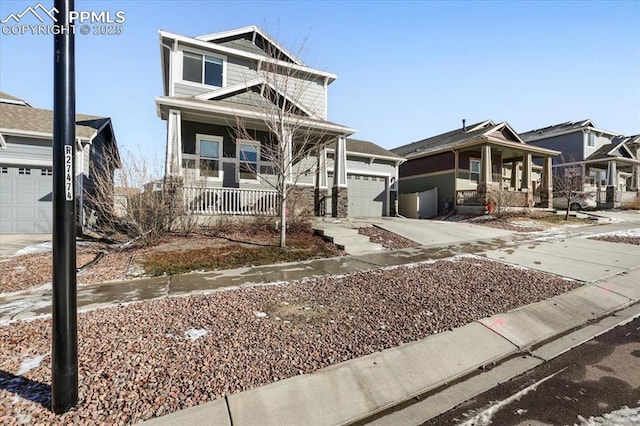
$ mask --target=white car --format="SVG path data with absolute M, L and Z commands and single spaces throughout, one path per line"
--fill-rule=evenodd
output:
M 596 209 L 597 205 L 595 194 L 583 192 L 574 192 L 569 203 L 569 209 L 573 211 L 588 210 L 592 210 Z M 554 208 L 559 209 L 567 209 L 567 195 L 560 193 L 554 193 L 553 204 Z

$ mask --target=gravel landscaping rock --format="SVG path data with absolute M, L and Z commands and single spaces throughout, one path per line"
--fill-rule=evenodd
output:
M 420 246 L 416 242 L 400 236 L 392 232 L 376 227 L 370 226 L 372 227 L 362 227 L 358 228 L 359 234 L 368 236 L 371 242 L 380 244 L 387 249 L 399 249 L 416 247 Z
M 79 315 L 80 400 L 77 409 L 58 417 L 50 412 L 50 319 L 11 323 L 0 328 L 0 424 L 131 424 L 215 399 L 227 394 L 249 389 L 422 338 L 501 312 L 545 299 L 576 288 L 579 284 L 543 273 L 514 267 L 480 258 L 460 258 L 454 261 L 442 261 L 360 272 L 345 276 L 316 278 L 298 282 L 221 291 L 209 295 L 155 300 L 87 312 Z

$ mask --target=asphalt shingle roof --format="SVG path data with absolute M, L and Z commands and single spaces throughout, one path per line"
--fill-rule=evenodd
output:
M 24 102 L 24 100 L 20 99 L 9 94 L 4 92 L 0 91 L 0 99 L 6 99 L 16 101 L 20 101 Z
M 0 102 L 0 129 L 10 130 L 17 130 L 28 132 L 52 134 L 53 130 L 53 111 L 22 105 L 3 102 Z M 105 122 L 109 118 L 80 114 L 76 114 L 76 137 L 89 139 Z M 2 98 L 9 99 L 5 93 L 2 93 Z M 15 101 L 19 99 L 12 97 Z
M 524 133 L 520 133 L 521 138 L 526 141 L 526 139 L 535 136 L 540 136 L 549 133 L 564 132 L 576 129 L 580 129 L 584 127 L 591 126 L 595 127 L 594 123 L 588 119 L 577 121 L 570 121 L 548 126 L 543 128 L 537 129 L 532 130 Z
M 372 142 L 354 139 L 346 138 L 346 150 L 349 152 L 361 153 L 402 159 L 400 156 L 388 150 L 387 150 Z
M 614 156 L 607 154 L 616 146 L 613 143 L 604 145 L 597 149 L 597 150 L 587 157 L 587 160 L 603 159 L 608 158 L 613 158 Z
M 465 142 L 470 141 L 482 134 L 500 125 L 495 124 L 491 121 L 484 121 L 466 126 L 466 131 L 461 128 L 435 136 L 417 141 L 391 150 L 395 154 L 405 157 L 419 153 L 424 153 L 456 145 Z M 474 128 L 486 122 L 487 125 L 472 131 L 468 130 Z

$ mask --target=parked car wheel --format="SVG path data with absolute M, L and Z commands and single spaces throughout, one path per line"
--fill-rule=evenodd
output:
M 571 211 L 573 211 L 577 212 L 581 210 L 581 205 L 578 203 L 571 203 L 570 208 Z

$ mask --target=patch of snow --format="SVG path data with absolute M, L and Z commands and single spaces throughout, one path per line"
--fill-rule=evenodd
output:
M 597 417 L 590 417 L 587 419 L 581 416 L 577 416 L 580 421 L 579 426 L 598 426 L 605 425 L 628 426 L 632 426 L 640 424 L 640 407 L 630 408 L 625 406 L 620 409 Z M 578 426 L 578 424 L 574 425 Z
M 52 251 L 52 241 L 47 241 L 41 243 L 27 246 L 17 251 L 13 256 L 19 256 L 27 254 L 40 253 L 45 252 Z
M 587 238 L 607 236 L 624 237 L 640 237 L 640 228 L 635 228 L 631 229 L 604 233 L 595 234 L 583 236 L 583 238 Z
M 16 374 L 17 375 L 19 376 L 24 374 L 29 371 L 39 366 L 43 360 L 46 355 L 42 355 L 32 358 L 28 358 L 22 362 L 22 363 Z
M 266 318 L 267 316 L 268 315 L 264 312 L 259 311 L 255 311 L 254 314 L 256 317 L 261 318 Z
M 189 340 L 194 341 L 208 334 L 208 331 L 205 329 L 197 329 L 193 328 L 184 333 L 186 334 L 185 335 Z
M 552 378 L 569 367 L 566 367 L 546 377 L 523 389 L 507 398 L 492 405 L 475 416 L 460 424 L 459 426 L 483 426 L 491 424 L 493 416 L 501 409 L 513 402 L 518 400 L 528 393 L 536 390 L 539 385 Z

